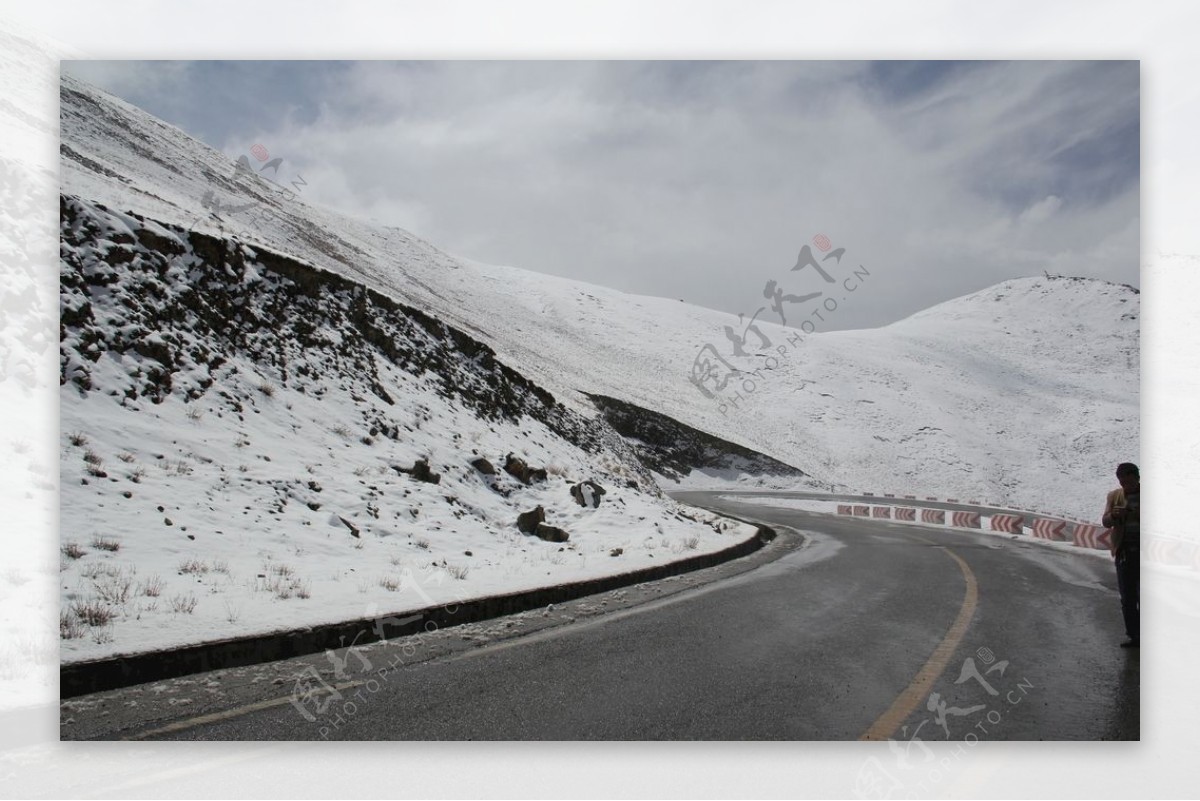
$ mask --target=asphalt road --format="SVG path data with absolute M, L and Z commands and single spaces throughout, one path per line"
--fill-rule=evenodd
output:
M 418 659 L 400 658 L 397 642 L 342 653 L 342 662 L 299 681 L 300 671 L 322 666 L 320 657 L 272 665 L 274 681 L 242 671 L 242 691 L 223 704 L 194 705 L 197 695 L 217 696 L 231 677 L 175 679 L 186 695 L 171 719 L 139 719 L 137 699 L 154 695 L 139 687 L 64 704 L 63 738 L 230 740 L 827 740 L 894 739 L 899 760 L 923 761 L 925 742 L 944 740 L 1135 740 L 1139 738 L 1139 651 L 1118 648 L 1123 637 L 1112 565 L 1107 559 L 1050 549 L 1029 540 L 823 515 L 716 499 L 730 493 L 684 493 L 680 500 L 804 532 L 804 537 L 782 536 L 754 569 L 729 577 L 678 582 L 671 594 L 616 593 L 612 612 L 579 601 L 582 610 L 519 637 L 532 617 L 492 623 L 485 636 L 437 632 L 443 643 Z

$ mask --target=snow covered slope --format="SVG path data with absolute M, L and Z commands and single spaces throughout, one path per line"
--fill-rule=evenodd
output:
M 344 278 L 283 257 L 64 196 L 61 206 L 61 409 L 62 655 L 68 661 L 411 610 L 472 598 L 619 573 L 733 545 L 753 534 L 753 527 L 690 512 L 663 496 L 626 441 L 602 420 L 587 420 L 502 363 L 487 346 L 438 320 Z M 586 480 L 599 484 L 600 503 L 578 504 L 571 490 Z M 522 533 L 518 517 L 539 508 L 545 528 Z
M 305 203 L 303 178 L 278 187 L 258 172 L 237 170 L 228 158 L 147 114 L 67 77 L 62 90 L 63 191 L 158 220 L 227 236 L 328 269 L 469 331 L 495 349 L 498 358 L 585 414 L 592 408 L 584 393 L 616 397 L 795 466 L 824 486 L 972 498 L 1094 518 L 1097 495 L 1111 484 L 1112 465 L 1137 455 L 1139 298 L 1136 289 L 1091 280 L 1023 278 L 947 303 L 883 329 L 806 335 L 765 321 L 759 324 L 772 349 L 734 358 L 723 330 L 744 328 L 734 316 L 667 299 L 633 296 L 589 284 L 454 258 L 404 231 L 370 224 Z M 733 367 L 760 372 L 736 408 L 705 396 L 689 379 L 699 351 L 710 342 Z M 748 383 L 739 375 L 725 392 Z

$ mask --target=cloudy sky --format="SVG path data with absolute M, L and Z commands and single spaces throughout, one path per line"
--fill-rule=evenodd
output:
M 862 265 L 871 275 L 821 328 L 881 326 L 936 303 L 1013 277 L 1054 273 L 1089 276 L 1139 286 L 1139 64 L 1135 61 L 894 61 L 682 61 L 176 62 L 76 61 L 62 68 L 157 115 L 235 158 L 260 143 L 306 181 L 304 199 L 409 230 L 457 256 L 515 266 L 739 313 L 759 309 L 768 280 L 790 295 L 821 290 L 815 270 L 791 271 L 801 247 L 822 233 L 846 255 L 825 265 L 836 276 Z

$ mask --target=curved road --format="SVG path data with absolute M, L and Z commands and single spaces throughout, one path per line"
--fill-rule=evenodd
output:
M 307 697 L 295 681 L 260 682 L 256 700 L 243 695 L 235 708 L 150 723 L 129 717 L 128 689 L 91 703 L 115 712 L 103 726 L 63 727 L 63 738 L 250 739 L 591 740 L 894 739 L 897 759 L 922 762 L 925 741 L 1139 739 L 1139 652 L 1117 647 L 1123 637 L 1113 571 L 1108 559 L 1066 552 L 1018 539 L 808 513 L 739 502 L 724 493 L 676 493 L 685 502 L 803 532 L 768 545 L 783 555 L 747 572 L 609 613 L 482 645 L 471 644 L 416 664 L 396 665 L 395 642 L 343 656 L 345 664 Z M 86 721 L 89 701 L 68 707 L 72 723 Z M 192 696 L 219 683 L 191 677 Z

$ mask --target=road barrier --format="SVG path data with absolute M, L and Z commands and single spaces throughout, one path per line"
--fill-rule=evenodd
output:
M 1026 519 L 1033 537 L 1048 541 L 1069 543 L 1077 547 L 1093 550 L 1110 550 L 1113 530 L 1072 518 L 1058 518 L 1042 516 L 1036 511 L 1007 506 L 1008 512 L 989 514 L 989 528 L 993 531 L 1023 535 Z M 1143 540 L 1142 552 L 1148 562 L 1162 565 L 1185 566 L 1200 572 L 1200 542 L 1180 538 L 1150 537 Z M 897 505 L 880 506 L 837 504 L 837 514 L 912 522 L 917 522 L 917 508 Z M 948 522 L 945 510 L 920 508 L 920 523 L 965 528 L 981 529 L 983 512 L 952 511 Z M 956 498 L 946 498 L 945 503 L 962 503 Z M 894 493 L 882 493 L 883 498 L 897 498 Z M 925 496 L 926 501 L 939 501 L 935 496 Z M 915 495 L 903 495 L 903 499 L 916 500 Z M 867 497 L 880 497 L 872 493 L 861 493 Z M 979 501 L 969 501 L 970 505 L 979 506 Z M 989 504 L 987 508 L 994 508 L 997 504 Z
M 990 526 L 991 530 L 1017 534 L 1023 533 L 1023 517 L 1019 515 L 1003 514 L 993 514 L 990 519 Z
M 1032 527 L 1033 535 L 1039 538 L 1054 541 L 1068 541 L 1067 531 L 1068 521 L 1056 520 L 1048 518 L 1039 518 L 1033 521 Z
M 1073 534 L 1073 544 L 1078 547 L 1101 550 L 1109 550 L 1111 546 L 1111 529 L 1106 529 L 1100 526 L 1090 524 L 1080 523 L 1075 526 Z
M 950 525 L 955 527 L 970 528 L 981 528 L 981 518 L 980 513 L 975 512 L 955 511 L 952 514 L 952 521 Z

